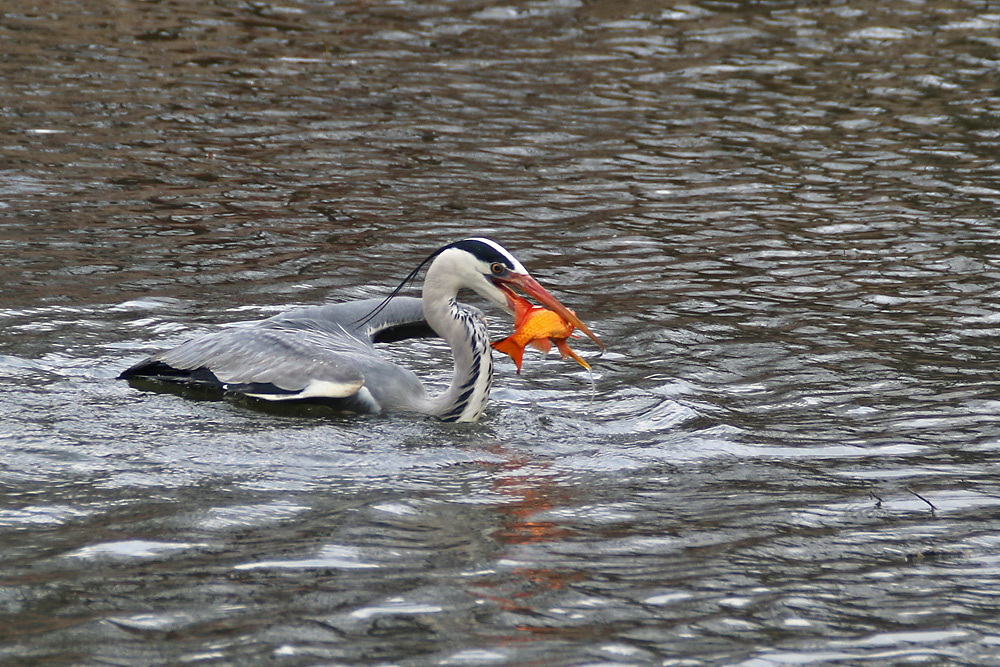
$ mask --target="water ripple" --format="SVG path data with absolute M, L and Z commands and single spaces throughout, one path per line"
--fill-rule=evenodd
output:
M 520 3 L 254 3 L 226 8 L 195 2 L 73 5 L 46 0 L 2 13 L 5 142 L 0 180 L 0 410 L 3 660 L 15 662 L 445 664 L 786 664 L 942 662 L 988 664 L 996 650 L 998 401 L 994 387 L 1000 275 L 996 31 L 1000 16 L 985 2 L 809 6 L 712 2 L 671 6 L 561 0 Z M 113 377 L 139 357 L 203 331 L 303 304 L 384 295 L 436 246 L 480 233 L 499 239 L 609 343 L 604 355 L 582 340 L 592 376 L 554 357 L 528 356 L 522 375 L 500 360 L 494 397 L 480 425 L 459 428 L 411 418 L 284 417 L 135 391 Z M 447 350 L 426 340 L 393 353 L 436 385 L 448 381 Z M 495 335 L 510 328 L 505 316 L 490 312 Z

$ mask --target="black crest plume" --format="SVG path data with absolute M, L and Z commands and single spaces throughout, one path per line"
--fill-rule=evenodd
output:
M 438 255 L 445 250 L 455 246 L 457 244 L 450 244 L 440 248 L 427 257 L 416 266 L 391 293 L 372 310 L 366 315 L 355 322 L 355 324 L 364 325 L 368 323 L 386 307 L 390 301 L 402 291 L 407 285 L 413 281 L 423 267 Z

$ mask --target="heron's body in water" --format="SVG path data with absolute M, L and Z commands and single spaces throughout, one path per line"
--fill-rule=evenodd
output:
M 477 421 L 488 399 L 494 374 L 489 336 L 483 312 L 457 302 L 459 289 L 470 289 L 509 312 L 514 304 L 514 286 L 543 303 L 601 344 L 580 320 L 539 285 L 510 253 L 489 239 L 469 239 L 445 246 L 431 255 L 421 299 L 395 295 L 421 269 L 423 262 L 386 300 L 367 300 L 297 309 L 244 327 L 234 327 L 199 337 L 146 359 L 123 372 L 121 377 L 139 384 L 144 380 L 176 386 L 200 387 L 264 401 L 319 401 L 358 413 L 413 412 L 434 416 L 445 421 Z M 454 372 L 448 388 L 432 396 L 413 372 L 387 360 L 374 348 L 375 343 L 436 334 L 449 343 L 454 359 Z

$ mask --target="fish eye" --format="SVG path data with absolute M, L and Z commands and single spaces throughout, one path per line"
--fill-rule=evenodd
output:
M 502 263 L 496 262 L 491 265 L 490 270 L 495 275 L 499 275 L 505 271 L 505 267 Z

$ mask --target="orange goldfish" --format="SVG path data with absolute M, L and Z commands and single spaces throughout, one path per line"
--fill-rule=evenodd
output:
M 528 344 L 547 354 L 554 342 L 563 359 L 571 357 L 586 369 L 590 370 L 589 364 L 569 348 L 567 340 L 574 330 L 574 326 L 557 313 L 539 306 L 534 306 L 526 300 L 515 295 L 513 302 L 515 313 L 514 321 L 515 333 L 500 341 L 492 343 L 493 348 L 511 357 L 515 362 L 518 374 L 520 374 L 524 349 Z

